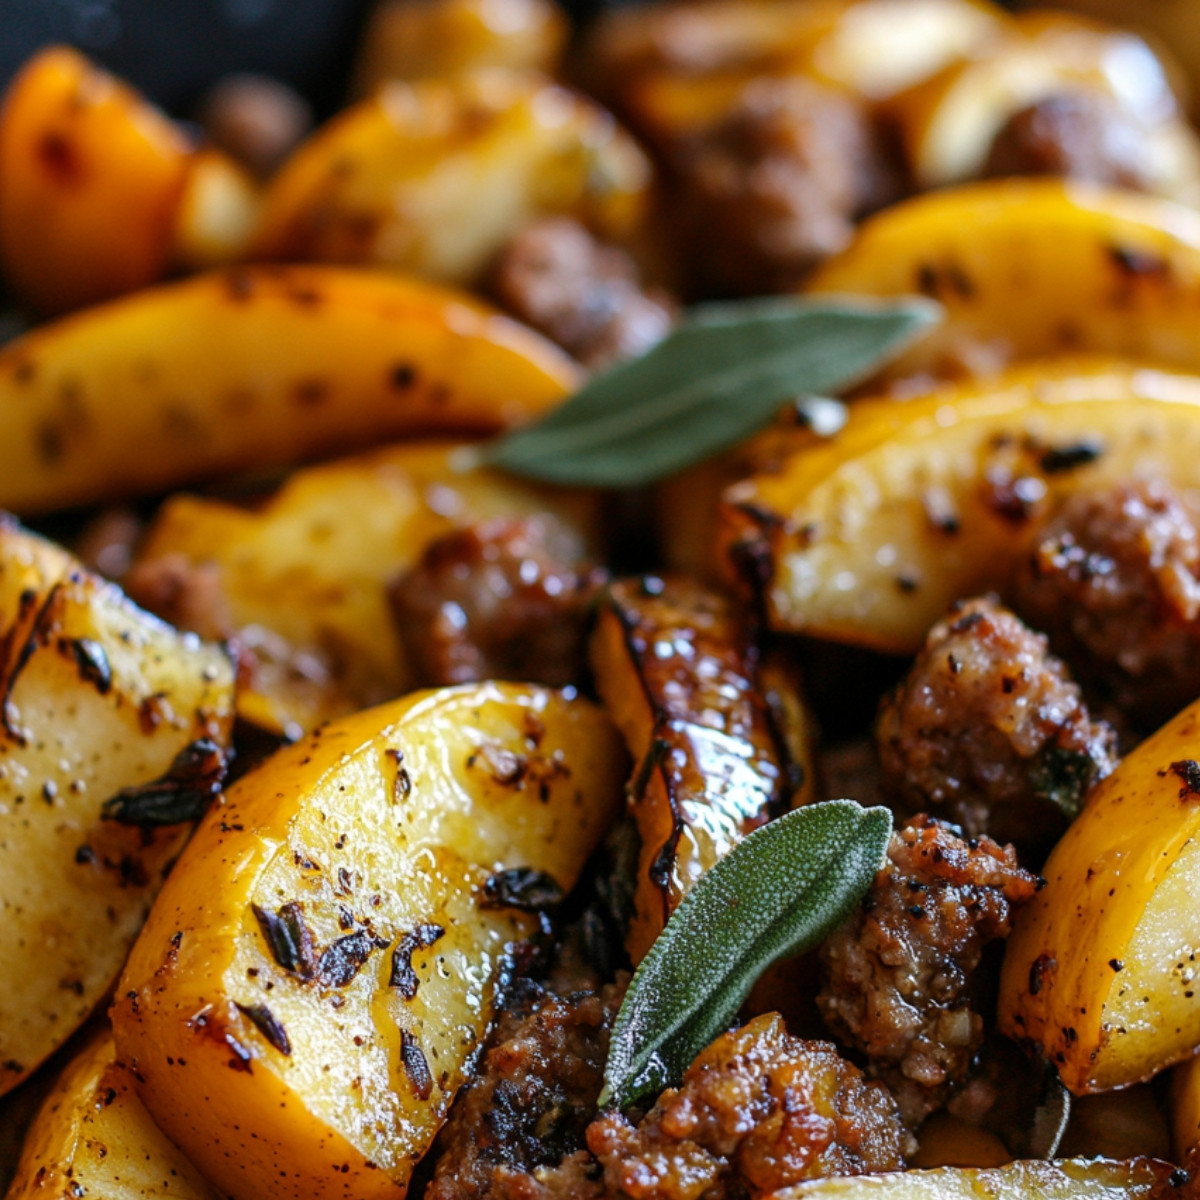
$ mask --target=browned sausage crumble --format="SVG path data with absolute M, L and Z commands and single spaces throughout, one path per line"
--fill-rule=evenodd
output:
M 1200 695 L 1200 537 L 1196 499 L 1176 493 L 1161 482 L 1133 482 L 1100 492 L 1073 494 L 1040 535 L 1015 587 L 1014 606 L 1040 629 L 1046 630 L 1056 651 L 1071 663 L 1080 677 L 1101 687 L 1141 728 L 1152 728 Z
M 678 219 L 686 245 L 683 258 L 694 276 L 692 286 L 702 293 L 750 295 L 787 290 L 795 286 L 812 267 L 850 242 L 855 219 L 897 197 L 898 189 L 880 134 L 863 105 L 804 78 L 761 78 L 748 86 L 726 117 L 711 128 L 668 149 L 666 160 L 681 182 L 681 201 L 671 220 Z
M 1115 98 L 1097 90 L 1053 94 L 1014 114 L 997 133 L 982 173 L 984 177 L 1052 175 L 1135 189 L 1145 187 L 1144 131 Z
M 602 573 L 578 564 L 575 547 L 560 545 L 545 520 L 500 518 L 450 533 L 429 546 L 417 564 L 390 585 L 389 596 L 396 624 L 410 662 L 424 686 L 444 686 L 488 679 L 516 680 L 562 686 L 576 682 L 583 674 L 585 622 L 591 599 L 603 578 Z
M 518 233 L 503 250 L 492 272 L 490 290 L 499 304 L 524 322 L 539 330 L 587 367 L 595 369 L 645 353 L 667 335 L 675 320 L 676 305 L 662 289 L 643 289 L 635 260 L 623 249 L 597 241 L 582 225 L 566 217 L 555 217 L 536 222 Z
M 603 1196 L 640 1200 L 728 1200 L 757 1197 L 808 1179 L 902 1169 L 910 1143 L 888 1090 L 867 1080 L 829 1044 L 790 1038 L 777 1014 L 768 1014 L 718 1038 L 695 1059 L 678 1089 L 666 1089 L 651 1112 L 636 1126 L 617 1113 L 601 1116 L 587 1131 L 588 1146 L 603 1167 Z
M 573 1190 L 580 1181 L 591 1187 L 599 1171 L 583 1151 L 585 1130 L 596 1111 L 611 1028 L 625 988 L 611 985 L 598 992 L 589 989 L 559 996 L 529 984 L 521 1001 L 503 1012 L 475 1078 L 456 1103 L 437 1144 L 438 1164 L 425 1196 L 429 1200 L 495 1200 L 552 1194 L 585 1195 Z
M 1065 814 L 1075 811 L 1088 787 L 1116 766 L 1116 735 L 1106 723 L 1092 720 L 1080 693 L 1061 662 L 1047 653 L 1047 640 L 989 597 L 958 604 L 948 618 L 933 627 L 909 674 L 882 706 L 877 727 L 877 742 L 887 790 L 901 812 L 932 808 L 948 816 L 973 836 L 987 832 L 1000 840 L 1043 845 L 1065 829 Z
M 926 818 L 892 835 L 887 861 L 859 909 L 820 949 L 824 983 L 816 1003 L 833 1033 L 867 1055 L 870 1073 L 889 1083 L 905 1120 L 914 1128 L 945 1101 L 953 1085 L 964 1080 L 983 1037 L 983 1017 L 972 1008 L 971 982 L 986 943 L 1008 936 L 1014 910 L 1034 896 L 1039 880 L 1018 866 L 1014 850 L 986 837 L 964 841 L 942 822 Z

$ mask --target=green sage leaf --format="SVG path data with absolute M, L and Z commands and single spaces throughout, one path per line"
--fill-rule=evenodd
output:
M 619 364 L 597 376 L 541 421 L 514 431 L 481 449 L 481 460 L 517 474 L 550 481 L 588 486 L 624 487 L 645 484 L 714 455 L 761 429 L 788 402 L 804 396 L 830 394 L 866 378 L 941 318 L 938 305 L 918 297 L 889 301 L 848 298 L 775 297 L 699 307 L 668 337 L 642 357 Z
M 853 911 L 869 888 L 884 859 L 892 825 L 890 811 L 881 807 L 865 809 L 850 800 L 835 800 L 799 808 L 755 830 L 705 874 L 682 901 L 634 975 L 614 1025 L 600 1104 L 625 1106 L 678 1080 L 697 1053 L 731 1023 L 760 973 L 775 960 L 814 948 Z

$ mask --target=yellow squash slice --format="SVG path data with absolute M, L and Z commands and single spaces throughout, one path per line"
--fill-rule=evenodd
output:
M 1200 705 L 1186 709 L 1122 760 L 1117 769 L 1093 788 L 1086 805 L 1052 853 L 1043 870 L 1047 884 L 1020 914 L 1006 948 L 998 1011 L 1000 1032 L 1033 1044 L 1056 1066 L 1065 1085 L 1077 1094 L 1121 1087 L 1147 1078 L 1192 1053 L 1200 1041 L 1200 1001 L 1195 980 L 1200 937 Z
M 386 584 L 413 565 L 432 542 L 457 528 L 491 518 L 539 515 L 583 554 L 598 540 L 601 515 L 597 495 L 532 485 L 494 470 L 453 468 L 454 445 L 440 442 L 399 446 L 299 471 L 265 504 L 252 510 L 198 497 L 174 496 L 163 505 L 139 547 L 130 589 L 151 608 L 152 599 L 137 592 L 138 564 L 158 563 L 170 572 L 176 563 L 203 575 L 212 592 L 211 627 L 195 627 L 204 636 L 234 637 L 248 654 L 239 677 L 239 715 L 275 732 L 296 735 L 321 723 L 412 690 L 417 684 L 387 602 Z
M 599 106 L 538 74 L 492 70 L 457 78 L 386 83 L 374 96 L 344 111 L 305 143 L 273 181 L 266 196 L 256 253 L 267 258 L 381 265 L 448 283 L 468 285 L 476 281 L 504 243 L 532 218 L 552 213 L 572 214 L 606 236 L 621 237 L 639 222 L 650 177 L 649 163 L 634 141 Z
M 128 1067 L 117 1059 L 111 1033 L 99 1034 L 67 1067 L 44 1102 L 28 1132 L 15 1177 L 5 1200 L 40 1200 L 94 1196 L 109 1200 L 221 1200 L 217 1192 L 157 1127 L 137 1097 Z
M 220 781 L 233 715 L 233 667 L 223 650 L 177 632 L 130 604 L 114 586 L 84 572 L 66 553 L 7 522 L 0 527 L 0 914 L 0 1094 L 16 1085 L 78 1028 L 112 985 L 168 867 L 191 829 L 185 817 L 159 826 L 138 824 L 136 808 L 153 802 L 155 790 L 202 808 Z M 105 819 L 105 803 L 120 798 L 123 820 Z
M 1159 198 L 1052 180 L 999 180 L 921 195 L 867 220 L 846 250 L 816 270 L 808 289 L 815 293 L 852 293 L 885 296 L 924 293 L 946 308 L 946 321 L 889 367 L 886 378 L 993 373 L 1009 361 L 1069 352 L 1121 355 L 1187 370 L 1200 370 L 1200 213 Z
M 602 711 L 585 701 L 531 685 L 482 684 L 422 693 L 323 727 L 240 780 L 208 816 L 173 871 L 129 960 L 113 1012 L 118 1052 L 136 1070 L 141 1097 L 158 1124 L 234 1200 L 398 1197 L 440 1126 L 489 1025 L 497 985 L 512 944 L 536 931 L 541 897 L 567 892 L 621 804 L 626 767 L 619 736 Z
M 999 378 L 944 386 L 911 401 L 869 400 L 854 403 L 844 429 L 823 443 L 801 430 L 798 449 L 724 492 L 718 537 L 723 560 L 761 593 L 771 626 L 898 653 L 913 653 L 953 601 L 1005 586 L 1029 544 L 1038 521 L 1074 491 L 1142 478 L 1161 479 L 1185 488 L 1194 485 L 1200 453 L 1200 378 L 1116 363 L 1060 360 L 1014 368 Z
M 470 298 L 416 281 L 330 267 L 248 267 L 220 271 L 152 289 L 44 326 L 0 349 L 0 506 L 25 513 L 168 489 L 222 472 L 267 468 L 397 437 L 420 435 L 485 435 L 530 418 L 556 404 L 579 379 L 578 369 L 548 341 Z

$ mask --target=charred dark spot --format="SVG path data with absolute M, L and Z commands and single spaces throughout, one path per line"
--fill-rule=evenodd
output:
M 563 900 L 563 891 L 560 885 L 546 873 L 528 868 L 514 868 L 493 874 L 486 882 L 481 906 L 487 908 L 511 908 L 529 912 L 539 912 L 555 908 Z
M 1056 959 L 1043 953 L 1031 965 L 1029 973 L 1029 994 L 1036 996 L 1041 992 L 1046 976 L 1053 971 L 1056 966 Z
M 84 162 L 74 141 L 61 131 L 48 131 L 38 141 L 35 148 L 35 155 L 39 164 L 57 185 L 71 187 L 79 185 L 86 176 Z
M 411 1000 L 417 995 L 419 980 L 411 962 L 413 953 L 420 949 L 429 949 L 445 934 L 444 928 L 436 924 L 419 924 L 410 932 L 402 936 L 393 952 L 389 986 L 398 990 L 404 999 Z
M 121 790 L 101 807 L 105 819 L 146 828 L 171 825 L 198 820 L 204 814 L 219 791 L 227 769 L 227 759 L 224 750 L 209 738 L 193 741 L 176 755 L 166 775 L 157 780 Z
M 289 279 L 286 290 L 287 298 L 293 303 L 302 308 L 314 308 L 323 304 L 324 296 L 316 287 Z
M 485 766 L 493 780 L 500 785 L 510 787 L 519 784 L 527 773 L 529 764 L 527 759 L 497 742 L 486 741 L 481 743 L 471 758 L 470 765 L 480 762 Z
M 1027 524 L 1034 515 L 1037 505 L 1045 497 L 1046 485 L 1041 479 L 1031 476 L 1010 477 L 1001 473 L 989 478 L 986 499 L 989 506 L 997 515 L 1014 525 Z
M 331 393 L 327 382 L 317 379 L 298 380 L 293 389 L 293 398 L 298 406 L 304 408 L 316 407 L 325 402 Z
M 1191 1178 L 1189 1171 L 1183 1168 L 1176 1168 L 1170 1175 L 1167 1181 L 1169 1187 L 1178 1189 L 1182 1188 L 1188 1184 Z
M 312 978 L 318 969 L 313 935 L 303 918 L 299 902 L 293 901 L 283 905 L 275 914 L 254 904 L 252 909 L 276 963 L 285 970 L 306 979 Z
M 1108 255 L 1111 262 L 1123 276 L 1130 278 L 1146 278 L 1164 280 L 1169 279 L 1171 271 L 1170 264 L 1162 257 L 1152 252 L 1115 245 L 1108 247 Z
M 967 613 L 953 622 L 950 628 L 952 633 L 957 634 L 967 632 L 983 621 L 985 618 L 983 613 L 976 610 Z
M 1169 770 L 1181 780 L 1183 785 L 1179 792 L 1179 798 L 1184 801 L 1194 797 L 1200 797 L 1200 763 L 1194 760 L 1180 760 L 1170 764 Z
M 95 862 L 97 858 L 95 851 L 90 845 L 84 844 L 78 847 L 75 852 L 74 859 L 75 863 L 79 865 L 87 865 Z
M 413 1035 L 408 1030 L 401 1030 L 401 1063 L 417 1097 L 424 1102 L 432 1093 L 433 1081 L 426 1057 Z
M 894 580 L 897 589 L 904 594 L 913 594 L 920 588 L 920 576 L 915 570 L 907 569 L 897 573 Z
M 23 1065 L 18 1061 L 14 1059 L 7 1059 L 0 1066 L 6 1071 L 12 1073 L 22 1073 L 24 1069 Z
M 1122 960 L 1115 958 L 1110 959 L 1108 964 L 1114 973 L 1118 973 L 1124 969 L 1124 964 Z
M 1103 455 L 1105 448 L 1101 441 L 1094 439 L 1084 439 L 1070 445 L 1050 448 L 1043 452 L 1039 460 L 1039 464 L 1043 472 L 1049 475 L 1069 471 L 1096 461 Z
M 385 754 L 395 763 L 397 769 L 393 784 L 393 800 L 398 803 L 407 800 L 412 790 L 412 781 L 407 769 L 403 766 L 404 756 L 402 751 L 395 749 L 388 749 Z
M 18 725 L 16 708 L 12 701 L 13 691 L 23 671 L 38 648 L 46 644 L 48 637 L 57 620 L 63 586 L 61 582 L 51 588 L 33 620 L 27 635 L 14 656 L 0 699 L 0 725 L 8 736 L 20 746 L 27 744 L 28 734 Z M 21 597 L 21 613 L 25 616 L 36 601 L 37 592 L 25 591 Z
M 399 363 L 392 368 L 389 375 L 390 386 L 398 390 L 408 390 L 415 385 L 417 377 L 416 368 L 410 363 Z
M 256 283 L 252 272 L 241 269 L 234 269 L 226 272 L 223 278 L 227 295 L 236 302 L 243 302 L 252 298 L 256 289 Z
M 362 929 L 337 939 L 321 954 L 316 971 L 317 982 L 325 987 L 344 988 L 351 983 L 374 950 L 388 944 L 386 940 L 378 938 L 367 929 Z
M 66 435 L 61 426 L 54 419 L 46 419 L 39 423 L 35 432 L 35 444 L 37 457 L 43 465 L 51 467 L 61 463 L 66 453 Z
M 92 684 L 100 695 L 105 695 L 110 691 L 112 683 L 111 669 L 108 658 L 103 646 L 97 641 L 87 638 L 79 638 L 71 641 L 70 645 L 81 679 Z
M 238 1003 L 237 1007 L 258 1029 L 272 1046 L 282 1054 L 290 1056 L 292 1052 L 290 1040 L 284 1027 L 266 1005 L 247 1006 Z

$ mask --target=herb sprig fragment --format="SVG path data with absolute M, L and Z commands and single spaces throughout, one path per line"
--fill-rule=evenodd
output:
M 881 807 L 866 809 L 849 800 L 835 800 L 799 808 L 757 829 L 706 872 L 680 904 L 635 973 L 614 1025 L 600 1103 L 622 1108 L 677 1081 L 699 1051 L 730 1024 L 761 972 L 778 959 L 815 948 L 851 913 L 865 895 L 884 860 L 892 824 L 890 811 Z
M 631 487 L 646 484 L 701 461 L 759 431 L 790 401 L 839 392 L 865 379 L 938 322 L 942 309 L 931 301 L 914 297 L 891 301 L 850 298 L 776 297 L 700 306 L 662 342 L 641 357 L 617 365 L 596 376 L 539 422 L 517 429 L 482 448 L 476 459 L 519 475 L 578 486 Z

